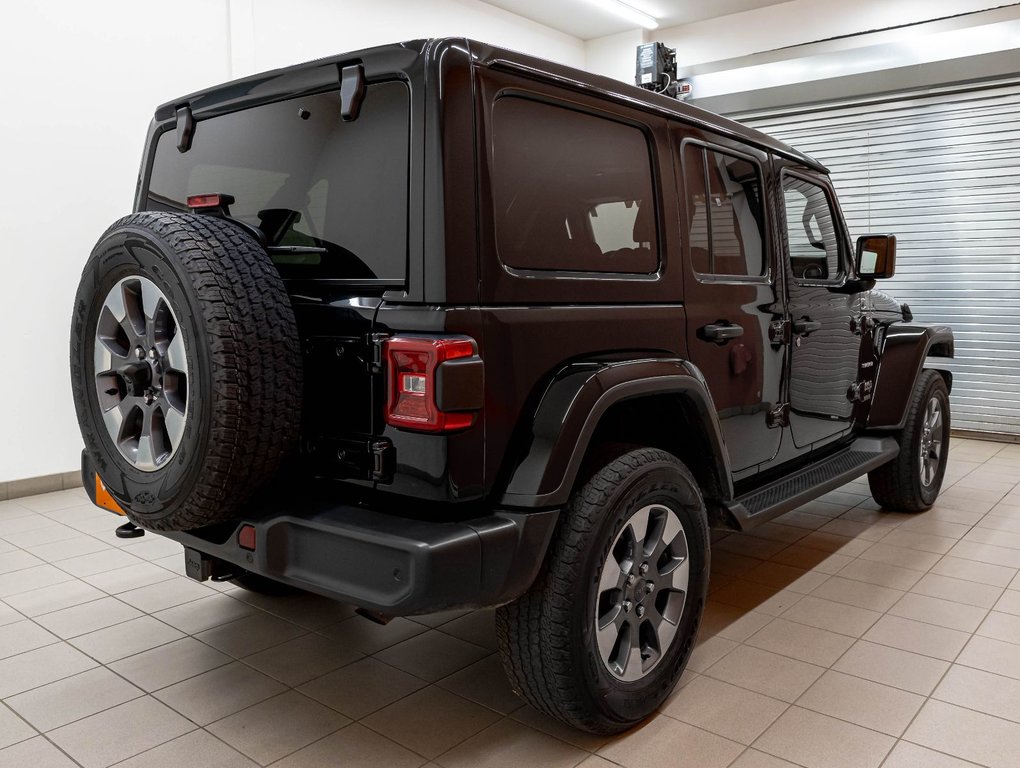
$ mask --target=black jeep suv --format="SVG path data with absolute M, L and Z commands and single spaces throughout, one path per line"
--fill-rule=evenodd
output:
M 456 607 L 497 605 L 498 638 L 511 684 L 534 706 L 579 728 L 608 734 L 648 716 L 670 692 L 694 647 L 709 580 L 709 526 L 746 530 L 863 474 L 885 509 L 928 509 L 939 492 L 948 455 L 950 375 L 937 361 L 954 355 L 951 329 L 913 324 L 909 309 L 872 288 L 894 272 L 895 238 L 883 234 L 851 239 L 824 166 L 766 135 L 663 96 L 477 42 L 443 38 L 378 47 L 246 78 L 159 106 L 150 127 L 133 212 L 103 234 L 84 270 L 73 314 L 70 370 L 84 443 L 82 477 L 96 503 L 184 544 L 189 576 L 235 580 L 252 589 L 288 585 L 354 603 L 377 620 Z

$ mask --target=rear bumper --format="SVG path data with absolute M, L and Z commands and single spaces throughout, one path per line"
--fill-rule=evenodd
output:
M 228 565 L 391 616 L 426 613 L 450 608 L 495 605 L 515 599 L 530 587 L 543 561 L 559 512 L 551 511 L 525 513 L 501 511 L 463 522 L 423 521 L 316 498 L 264 503 L 258 510 L 237 523 L 193 531 L 160 533 L 186 546 L 190 573 L 230 573 Z M 250 550 L 240 547 L 239 534 L 245 525 L 255 528 L 255 548 Z M 95 488 L 94 471 L 83 466 L 87 488 Z

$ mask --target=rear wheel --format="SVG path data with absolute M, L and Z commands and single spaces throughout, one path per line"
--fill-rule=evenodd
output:
M 497 633 L 504 666 L 515 690 L 536 708 L 577 728 L 597 733 L 616 733 L 652 714 L 678 681 L 694 646 L 708 585 L 708 528 L 704 504 L 694 476 L 673 456 L 657 449 L 635 449 L 609 462 L 572 495 L 542 573 L 527 595 L 497 611 Z
M 948 459 L 950 430 L 950 411 L 948 389 L 942 376 L 934 370 L 924 370 L 920 376 L 909 404 L 905 426 L 898 436 L 900 452 L 896 459 L 869 473 L 869 484 L 873 497 L 885 508 L 892 511 L 915 512 L 926 510 L 936 501 L 943 481 Z

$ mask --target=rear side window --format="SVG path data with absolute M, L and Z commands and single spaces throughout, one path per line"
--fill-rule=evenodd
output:
M 826 281 L 836 281 L 841 277 L 840 239 L 831 205 L 824 188 L 809 180 L 783 173 L 782 180 L 791 271 L 796 280 L 807 282 Z
M 175 131 L 164 133 L 159 139 L 149 181 L 148 208 L 187 210 L 186 200 L 189 195 L 220 193 L 232 195 L 231 216 L 262 229 L 271 245 L 303 246 L 313 251 L 273 256 L 284 278 L 381 279 L 403 280 L 406 274 L 409 135 L 409 98 L 406 86 L 396 81 L 370 85 L 357 121 L 342 123 L 338 92 L 299 97 L 198 121 L 191 150 L 183 154 L 177 151 Z
M 497 249 L 503 264 L 518 269 L 654 274 L 659 264 L 650 148 L 644 132 L 636 127 L 578 111 L 520 97 L 503 96 L 494 105 L 492 183 Z
M 757 164 L 745 158 L 721 152 L 693 143 L 685 143 L 682 158 L 687 198 L 688 237 L 693 268 L 698 275 L 760 278 L 766 274 L 764 215 L 761 172 Z

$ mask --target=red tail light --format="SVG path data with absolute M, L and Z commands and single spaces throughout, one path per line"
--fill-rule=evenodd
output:
M 407 429 L 430 432 L 451 432 L 471 427 L 476 413 L 470 411 L 443 411 L 437 401 L 438 368 L 448 361 L 474 357 L 476 353 L 475 342 L 469 338 L 430 338 L 394 337 L 383 342 L 388 378 L 388 396 L 385 416 L 387 424 Z

